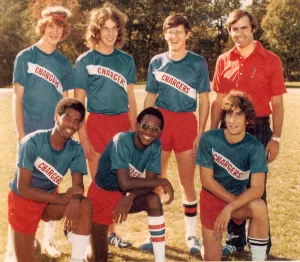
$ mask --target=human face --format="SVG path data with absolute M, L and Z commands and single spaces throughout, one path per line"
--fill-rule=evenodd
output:
M 244 136 L 246 131 L 246 123 L 247 125 L 245 113 L 238 107 L 236 107 L 231 111 L 226 113 L 225 119 L 226 125 L 227 134 L 229 135 L 232 141 L 237 142 L 243 139 Z
M 188 39 L 191 33 L 186 31 L 183 25 L 178 25 L 180 26 L 169 28 L 164 32 L 164 33 L 165 40 L 167 41 L 169 48 L 170 51 L 175 51 L 179 52 L 181 51 L 185 51 L 186 47 L 186 39 Z
M 55 125 L 58 132 L 63 139 L 66 140 L 70 139 L 79 129 L 81 121 L 81 117 L 82 117 L 80 112 L 72 108 L 67 108 L 65 112 L 61 115 L 56 114 L 55 117 L 56 124 Z
M 141 148 L 145 148 L 151 144 L 153 142 L 160 136 L 161 130 L 160 128 L 161 122 L 159 118 L 153 115 L 145 115 L 141 121 L 141 122 L 136 124 L 136 129 L 137 129 L 135 137 L 135 143 L 137 147 Z
M 52 45 L 50 46 L 56 47 L 56 46 L 61 39 L 63 34 L 63 25 L 56 24 L 52 21 L 48 21 L 46 25 L 44 34 L 43 38 L 47 44 Z
M 100 33 L 100 39 L 99 46 L 100 48 L 111 49 L 113 50 L 118 34 L 118 27 L 116 23 L 112 19 L 108 19 L 108 21 L 107 19 L 102 27 L 101 26 Z
M 243 48 L 248 47 L 248 46 L 253 44 L 253 35 L 254 31 L 251 26 L 249 17 L 247 16 L 243 16 L 235 23 L 231 25 L 230 36 L 231 34 L 232 39 L 235 44 L 237 48 Z

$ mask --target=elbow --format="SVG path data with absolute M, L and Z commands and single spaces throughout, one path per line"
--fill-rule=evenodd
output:
M 22 185 L 18 185 L 18 189 L 17 187 L 18 192 L 20 195 L 21 196 L 25 198 L 27 198 L 27 190 L 26 186 Z
M 130 191 L 131 190 L 132 190 L 130 186 L 130 182 L 129 184 L 127 180 L 126 182 L 124 181 L 119 181 L 119 185 L 122 191 L 123 192 L 125 193 Z

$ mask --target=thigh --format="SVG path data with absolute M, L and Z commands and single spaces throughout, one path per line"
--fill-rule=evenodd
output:
M 44 211 L 42 215 L 42 219 L 46 222 L 50 221 L 51 220 L 61 220 L 66 209 L 67 205 L 66 205 L 48 204 L 44 210 Z
M 163 211 L 162 207 L 161 200 L 158 194 L 154 193 L 155 192 L 151 192 L 147 194 L 134 199 L 132 206 L 130 210 L 130 213 L 137 213 L 142 211 L 146 211 L 147 212 L 149 216 L 159 216 L 163 215 Z
M 204 261 L 221 261 L 222 253 L 222 240 L 220 237 L 219 239 L 215 238 L 214 233 L 213 235 L 213 230 L 208 229 L 203 226 L 202 227 L 202 233 L 204 252 L 204 258 L 203 256 Z
M 9 223 L 14 231 L 24 234 L 33 234 L 36 232 L 39 222 L 42 217 L 42 214 L 47 204 L 33 201 L 22 197 L 18 195 L 11 191 L 10 190 L 8 197 L 8 219 Z
M 92 252 L 91 257 L 92 255 L 92 261 L 107 261 L 108 257 L 108 230 L 109 226 L 108 225 L 104 225 L 93 222 L 92 224 L 91 237 L 91 248 Z
M 15 252 L 17 259 L 18 262 L 23 262 L 34 261 L 34 244 L 35 234 L 25 234 L 19 233 L 13 230 L 13 239 Z

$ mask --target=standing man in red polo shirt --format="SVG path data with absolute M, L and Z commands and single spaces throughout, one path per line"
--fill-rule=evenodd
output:
M 213 89 L 216 93 L 216 97 L 211 109 L 211 129 L 218 128 L 220 117 L 222 102 L 225 95 L 234 89 L 242 91 L 248 94 L 254 106 L 256 112 L 255 127 L 251 130 L 247 130 L 264 144 L 269 163 L 276 159 L 279 152 L 279 146 L 284 117 L 283 94 L 286 93 L 286 88 L 284 83 L 282 66 L 280 58 L 273 53 L 265 49 L 260 42 L 254 40 L 253 35 L 258 30 L 258 23 L 256 18 L 250 13 L 240 9 L 235 9 L 228 17 L 226 24 L 229 33 L 235 45 L 231 50 L 219 56 L 217 61 L 215 73 L 213 81 Z M 226 245 L 223 249 L 223 255 L 224 255 L 244 250 L 245 240 L 245 224 L 241 226 L 237 226 L 232 220 L 228 223 Z M 272 131 L 270 127 L 270 116 L 272 113 Z M 271 239 L 268 244 L 267 254 L 271 247 Z M 262 198 L 266 201 L 266 190 Z

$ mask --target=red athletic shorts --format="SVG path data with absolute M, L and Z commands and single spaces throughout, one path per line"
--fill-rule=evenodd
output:
M 200 195 L 200 219 L 202 226 L 203 226 L 208 229 L 212 230 L 214 229 L 214 225 L 217 218 L 223 209 L 228 203 L 218 198 L 204 189 L 202 189 Z M 235 220 L 236 219 L 232 220 L 238 225 L 243 223 L 243 221 Z
M 177 153 L 182 152 L 193 149 L 193 142 L 197 135 L 197 121 L 196 117 L 193 112 L 173 112 L 162 108 L 158 108 L 162 113 L 164 117 L 164 129 L 160 138 L 162 146 L 162 151 L 170 151 L 175 150 L 173 151 Z
M 100 114 L 90 113 L 87 119 L 86 126 L 88 136 L 90 141 L 94 148 L 97 153 L 102 154 L 104 151 L 107 145 L 116 134 L 120 132 L 125 132 L 130 130 L 130 122 L 129 118 L 128 113 L 117 115 L 106 115 Z
M 113 224 L 113 213 L 116 206 L 120 200 L 123 196 L 124 195 L 120 192 L 116 191 L 107 191 L 100 188 L 95 184 L 95 181 L 93 181 L 90 186 L 88 190 L 87 198 L 89 198 L 92 202 L 94 207 L 93 216 L 93 222 L 104 225 L 109 225 Z
M 10 191 L 8 195 L 8 220 L 13 230 L 19 233 L 24 234 L 34 234 L 37 230 L 38 224 L 42 217 L 43 212 L 47 205 L 47 203 L 42 203 L 33 201 L 19 196 L 12 191 Z

